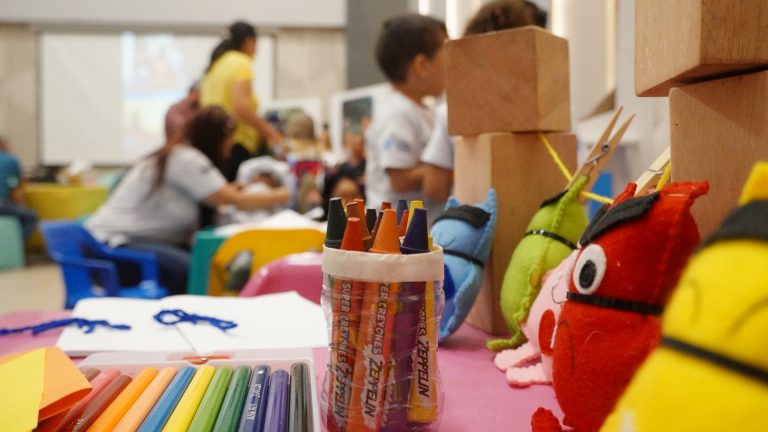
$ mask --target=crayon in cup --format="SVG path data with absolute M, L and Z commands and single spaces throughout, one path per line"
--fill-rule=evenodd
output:
M 359 219 L 364 222 L 360 224 L 360 228 L 365 250 L 368 251 L 372 246 L 374 240 L 370 233 L 366 224 L 364 223 L 365 219 L 364 209 L 361 213 L 359 202 L 347 204 L 347 217 L 354 217 Z
M 419 328 L 419 316 L 424 306 L 425 292 L 427 283 L 423 281 L 401 283 L 400 292 L 398 299 L 398 308 L 393 328 L 393 355 L 394 359 L 393 378 L 394 385 L 388 388 L 386 415 L 384 421 L 383 431 L 400 431 L 405 429 L 408 419 L 408 405 L 410 398 L 411 388 L 414 382 L 412 378 L 414 358 L 419 358 L 415 355 Z M 426 210 L 422 208 L 416 208 L 404 238 L 401 251 L 405 255 L 425 253 L 429 252 L 427 220 Z M 407 224 L 407 215 L 409 211 L 405 210 L 401 223 L 401 228 Z
M 390 367 L 393 318 L 399 287 L 399 283 L 383 282 L 366 282 L 365 293 L 362 304 L 360 323 L 353 379 L 353 385 L 346 432 L 369 431 L 379 431 L 382 423 L 388 379 L 387 375 Z M 400 249 L 395 210 L 388 209 L 384 211 L 374 244 L 368 252 L 386 254 L 400 254 Z
M 331 349 L 329 360 L 329 374 L 327 389 L 331 409 L 327 421 L 329 431 L 345 430 L 352 389 L 353 371 L 355 366 L 356 348 L 364 283 L 359 281 L 337 279 L 333 279 L 332 302 L 333 317 L 332 322 Z M 362 221 L 355 217 L 349 217 L 341 246 L 341 250 L 364 252 L 364 247 L 361 228 Z
M 377 232 L 383 215 L 383 211 L 392 208 L 392 204 L 391 203 L 387 201 L 383 201 L 381 204 L 380 210 L 377 215 L 377 218 L 375 222 L 373 230 L 371 230 L 371 233 L 374 237 L 374 239 Z

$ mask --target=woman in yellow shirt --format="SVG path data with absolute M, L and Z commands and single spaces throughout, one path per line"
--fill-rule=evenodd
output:
M 258 100 L 253 92 L 252 82 L 254 77 L 252 65 L 256 49 L 256 29 L 248 23 L 237 21 L 228 28 L 228 36 L 214 50 L 209 67 L 202 81 L 200 101 L 202 106 L 219 105 L 237 121 L 234 139 L 236 144 L 232 151 L 225 174 L 228 180 L 232 181 L 236 178 L 237 170 L 241 162 L 255 156 L 270 154 L 260 141 L 262 137 L 268 142 L 274 153 L 282 154 L 282 135 L 257 115 Z

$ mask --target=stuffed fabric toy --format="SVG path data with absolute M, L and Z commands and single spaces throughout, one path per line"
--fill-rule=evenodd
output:
M 768 327 L 768 211 L 768 162 L 755 166 L 742 196 L 742 207 L 735 210 L 690 261 L 663 316 L 661 343 L 641 367 L 601 430 L 606 431 L 768 431 L 768 417 L 764 414 L 768 403 L 768 346 L 766 334 Z
M 521 329 L 528 341 L 518 348 L 505 350 L 497 354 L 494 360 L 495 366 L 505 372 L 508 383 L 517 387 L 526 387 L 533 384 L 551 384 L 552 358 L 548 355 L 542 355 L 539 345 L 540 320 L 546 315 L 545 322 L 556 322 L 566 298 L 573 268 L 579 251 L 574 251 L 555 268 L 546 274 L 539 294 L 531 307 L 527 321 L 521 325 Z
M 496 191 L 490 188 L 485 202 L 474 206 L 461 204 L 453 197 L 449 198 L 445 212 L 434 221 L 431 231 L 434 243 L 443 247 L 445 256 L 446 280 L 450 280 L 453 290 L 446 290 L 446 301 L 440 322 L 439 340 L 443 340 L 458 329 L 471 309 L 479 292 L 483 276 L 483 268 L 489 256 L 496 225 L 497 205 Z
M 637 369 L 658 342 L 660 335 L 659 316 L 689 256 L 699 241 L 698 231 L 690 210 L 695 198 L 708 191 L 708 183 L 673 183 L 649 195 L 634 198 L 636 185 L 632 182 L 609 209 L 603 208 L 583 234 L 567 297 L 554 330 L 554 344 L 547 337 L 547 323 L 542 322 L 540 345 L 544 353 L 552 345 L 554 391 L 565 417 L 563 423 L 579 432 L 597 432 Z M 565 430 L 550 411 L 540 408 L 533 414 L 532 425 L 533 432 Z
M 519 326 L 527 319 L 530 308 L 540 290 L 542 277 L 545 273 L 554 268 L 575 249 L 578 239 L 587 225 L 588 219 L 579 199 L 580 195 L 588 179 L 585 175 L 576 180 L 569 189 L 555 197 L 545 201 L 529 223 L 524 236 L 513 253 L 502 284 L 501 293 L 501 309 L 511 334 L 510 339 L 492 340 L 487 343 L 488 348 L 497 352 L 505 349 L 516 348 L 526 341 Z

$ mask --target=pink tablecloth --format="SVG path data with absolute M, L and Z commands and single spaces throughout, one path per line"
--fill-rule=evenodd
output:
M 493 366 L 491 353 L 485 349 L 484 342 L 487 337 L 485 333 L 465 324 L 439 351 L 438 360 L 445 393 L 443 412 L 440 431 L 453 432 L 486 431 L 530 431 L 530 417 L 537 407 L 542 406 L 553 410 L 556 414 L 560 415 L 551 386 L 536 386 L 526 389 L 513 389 L 506 384 L 503 374 Z M 0 356 L 7 354 L 55 344 L 61 330 L 51 330 L 35 337 L 27 333 L 0 337 Z M 71 311 L 30 311 L 0 315 L 0 328 L 15 327 L 68 317 Z M 316 349 L 314 353 L 318 374 L 318 388 L 322 388 L 323 372 L 327 357 L 326 349 Z

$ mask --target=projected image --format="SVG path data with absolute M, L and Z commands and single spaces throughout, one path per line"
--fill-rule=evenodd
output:
M 150 152 L 164 143 L 165 138 L 164 129 L 164 117 L 169 107 L 185 97 L 191 84 L 202 76 L 210 50 L 200 50 L 201 46 L 209 45 L 213 47 L 216 42 L 214 38 L 179 38 L 169 34 L 160 34 L 138 35 L 126 31 L 121 37 L 122 51 L 123 118 L 123 146 L 125 152 L 137 157 Z M 204 39 L 200 41 L 192 41 L 188 39 Z

